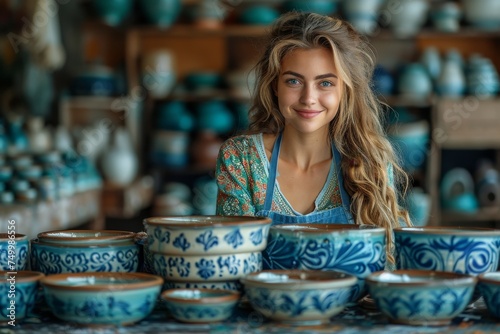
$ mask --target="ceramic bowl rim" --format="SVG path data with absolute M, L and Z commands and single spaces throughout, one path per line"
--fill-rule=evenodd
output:
M 356 284 L 358 280 L 356 276 L 346 273 L 338 271 L 324 271 L 312 270 L 290 269 L 271 269 L 257 272 L 251 273 L 240 279 L 241 283 L 246 287 L 254 287 L 265 288 L 275 290 L 286 290 L 291 291 L 313 289 L 325 289 L 351 287 Z M 257 279 L 258 276 L 266 273 L 296 277 L 299 278 L 286 282 L 272 282 Z M 313 279 L 302 278 L 300 277 L 305 275 Z
M 278 231 L 281 233 L 304 233 L 309 235 L 322 234 L 320 235 L 331 234 L 360 233 L 380 233 L 385 235 L 385 229 L 381 227 L 373 225 L 345 224 L 337 223 L 285 223 L 287 224 L 282 224 L 271 226 L 270 231 Z M 299 228 L 293 228 L 294 226 Z
M 161 294 L 161 298 L 168 302 L 172 302 L 186 304 L 218 304 L 232 302 L 237 302 L 242 294 L 237 291 L 222 289 L 216 289 L 218 290 L 203 288 L 174 288 L 165 290 Z M 180 291 L 199 291 L 209 295 L 197 299 L 193 298 L 185 298 L 175 297 L 171 295 L 173 294 Z M 209 296 L 211 295 L 219 295 L 217 296 Z
M 176 216 L 162 216 L 145 218 L 143 222 L 146 225 L 150 225 L 164 227 L 172 229 L 201 228 L 219 228 L 237 226 L 248 226 L 271 225 L 272 221 L 270 218 L 259 216 L 231 216 L 209 215 L 194 215 L 184 216 L 180 215 Z
M 462 236 L 492 237 L 500 236 L 500 229 L 490 228 L 475 227 L 457 226 L 423 226 L 421 227 L 402 227 L 394 228 L 393 231 L 396 234 L 401 233 L 421 235 L 439 235 Z
M 15 233 L 15 237 L 14 239 L 16 242 L 28 240 L 27 234 Z M 7 241 L 12 239 L 8 236 L 12 235 L 7 232 L 4 232 L 0 233 L 0 241 L 2 242 Z
M 478 282 L 483 283 L 494 285 L 500 285 L 500 272 L 498 271 L 494 272 L 488 272 L 480 274 L 477 276 Z
M 411 287 L 429 287 L 452 286 L 456 287 L 459 286 L 464 286 L 475 285 L 477 282 L 477 278 L 470 275 L 452 272 L 424 270 L 400 270 L 388 271 L 384 270 L 373 273 L 367 276 L 365 279 L 366 284 L 381 287 L 402 287 L 406 288 Z M 398 282 L 388 281 L 380 279 L 380 276 L 388 273 L 396 275 L 408 275 L 413 277 L 426 278 L 433 277 L 440 278 L 437 280 L 431 280 L 423 282 L 422 281 L 414 282 Z
M 127 272 L 84 272 L 80 273 L 65 273 L 49 275 L 46 276 L 40 280 L 40 284 L 45 287 L 53 289 L 77 292 L 88 292 L 111 291 L 122 291 L 143 289 L 163 285 L 164 279 L 159 276 L 151 274 L 135 272 L 125 273 Z M 77 286 L 73 285 L 63 285 L 59 284 L 66 281 L 71 278 L 85 278 L 87 277 L 94 277 L 108 279 L 116 278 L 129 279 L 138 279 L 137 282 L 110 284 L 81 285 Z
M 15 279 L 16 283 L 35 282 L 41 280 L 45 275 L 44 273 L 36 271 L 24 270 L 19 270 L 14 272 L 10 271 L 2 271 L 4 270 L 0 271 L 0 283 L 4 283 L 7 279 L 3 277 L 14 276 L 15 276 Z
M 135 238 L 136 233 L 130 231 L 110 230 L 80 230 L 74 229 L 72 230 L 55 230 L 42 232 L 37 234 L 37 239 L 45 243 L 49 243 L 53 242 L 58 243 L 66 241 L 74 241 L 81 242 L 86 241 L 95 242 L 108 241 L 127 240 Z M 72 233 L 77 234 L 89 234 L 93 233 L 95 234 L 99 233 L 104 235 L 91 237 L 92 236 L 84 237 L 80 237 L 64 236 Z
M 102 243 L 81 243 L 67 244 L 55 242 L 53 243 L 40 241 L 36 239 L 29 240 L 32 247 L 39 245 L 47 247 L 51 247 L 54 249 L 98 249 L 121 248 L 126 247 L 137 246 L 134 242 L 126 243 L 128 240 L 124 240 L 119 242 L 111 243 L 106 243 L 106 240 L 103 240 Z

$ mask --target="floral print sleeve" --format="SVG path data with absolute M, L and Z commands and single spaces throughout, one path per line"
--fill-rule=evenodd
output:
M 217 206 L 216 215 L 254 215 L 257 211 L 254 205 L 254 199 L 251 183 L 252 177 L 250 167 L 250 163 L 252 156 L 249 151 L 249 139 L 245 140 L 240 137 L 227 140 L 222 146 L 217 159 L 216 172 L 216 179 L 218 187 Z M 252 162 L 257 163 L 257 161 Z

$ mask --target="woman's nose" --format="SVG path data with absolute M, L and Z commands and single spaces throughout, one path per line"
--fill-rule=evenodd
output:
M 300 100 L 300 104 L 301 103 L 305 105 L 310 105 L 315 104 L 315 103 L 317 99 L 317 93 L 315 89 L 315 88 L 309 85 L 304 85 L 304 87 L 301 92 Z

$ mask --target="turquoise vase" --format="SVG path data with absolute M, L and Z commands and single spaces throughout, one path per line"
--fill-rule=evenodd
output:
M 98 15 L 108 24 L 112 26 L 116 26 L 120 25 L 123 21 L 130 13 L 132 9 L 133 4 L 133 0 L 108 0 L 104 1 L 100 0 L 94 0 L 93 5 Z
M 146 18 L 149 22 L 154 24 L 162 28 L 167 28 L 171 26 L 175 21 L 179 15 L 181 10 L 181 0 L 141 0 L 140 3 L 143 12 Z

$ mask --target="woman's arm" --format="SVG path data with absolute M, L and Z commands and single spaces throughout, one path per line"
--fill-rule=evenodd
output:
M 246 160 L 244 154 L 239 150 L 231 139 L 223 144 L 218 155 L 216 167 L 216 180 L 218 187 L 217 206 L 216 215 L 249 215 L 253 216 L 256 212 L 249 189 L 250 189 L 249 178 L 247 168 L 251 162 Z

